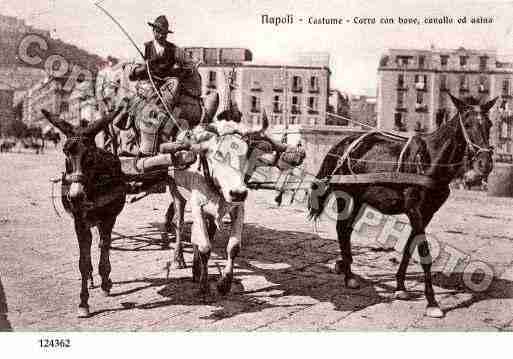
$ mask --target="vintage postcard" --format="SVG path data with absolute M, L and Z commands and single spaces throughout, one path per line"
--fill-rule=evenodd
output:
M 0 332 L 0 344 L 28 331 L 37 334 L 31 345 L 36 352 L 63 352 L 79 345 L 71 335 L 77 332 L 226 332 L 406 332 L 461 331 L 492 332 L 513 330 L 513 4 L 506 1 L 315 1 L 222 0 L 216 1 L 104 0 L 2 0 L 0 8 Z

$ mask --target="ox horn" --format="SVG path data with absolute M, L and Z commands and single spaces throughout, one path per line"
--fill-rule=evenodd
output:
M 219 104 L 219 93 L 215 92 L 204 97 L 204 109 L 202 118 L 200 122 L 201 123 L 205 124 L 207 123 L 211 123 L 214 116 L 217 111 Z
M 83 133 L 87 136 L 92 137 L 96 136 L 96 135 L 118 116 L 122 111 L 126 110 L 127 106 L 127 101 L 125 100 L 115 109 L 117 110 L 112 111 L 102 118 L 98 120 L 87 126 Z
M 72 136 L 74 133 L 74 129 L 72 125 L 65 121 L 60 119 L 55 115 L 44 109 L 40 110 L 44 116 L 50 123 L 61 131 L 66 136 Z

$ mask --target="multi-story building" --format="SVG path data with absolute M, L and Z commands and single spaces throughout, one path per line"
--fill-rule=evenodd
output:
M 350 96 L 338 90 L 334 89 L 330 89 L 329 93 L 328 102 L 326 125 L 332 125 L 345 126 L 349 125 L 349 121 L 346 119 L 351 116 L 350 107 Z
M 449 97 L 449 93 L 458 98 L 463 98 L 471 96 L 484 102 L 500 96 L 498 103 L 490 112 L 490 117 L 494 124 L 490 142 L 495 145 L 498 153 L 512 154 L 513 150 L 512 132 L 513 116 L 513 93 L 512 89 L 513 73 L 513 64 L 499 61 L 497 51 L 485 51 L 460 48 L 455 50 L 434 49 L 424 50 L 392 49 L 382 56 L 378 70 L 378 86 L 377 123 L 379 128 L 409 131 L 416 129 L 431 131 L 435 129 L 447 118 L 455 114 L 456 110 Z
M 272 126 L 288 127 L 298 125 L 325 125 L 328 100 L 330 70 L 326 67 L 317 67 L 241 64 L 220 64 L 218 65 L 202 65 L 199 69 L 203 82 L 203 92 L 207 93 L 213 90 L 218 90 L 222 98 L 221 105 L 225 105 L 228 80 L 232 75 L 235 89 L 232 94 L 232 98 L 236 103 L 243 115 L 243 119 L 249 127 L 260 125 L 265 110 Z
M 63 105 L 67 96 L 69 96 L 63 89 L 64 79 L 46 78 L 28 90 L 24 99 L 22 112 L 23 114 L 22 120 L 29 126 L 42 126 L 44 122 L 44 117 L 41 111 L 43 109 L 55 114 L 60 114 L 61 112 L 65 112 Z

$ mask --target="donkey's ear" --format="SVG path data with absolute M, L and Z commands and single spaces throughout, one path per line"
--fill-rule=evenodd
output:
M 469 107 L 466 103 L 455 97 L 450 93 L 449 94 L 451 100 L 459 112 L 461 112 L 465 110 L 465 109 Z
M 264 110 L 262 116 L 262 129 L 261 127 L 260 132 L 264 133 L 268 128 L 269 126 L 269 122 L 265 109 Z
M 493 107 L 498 99 L 498 97 L 497 97 L 493 99 L 481 106 L 482 111 L 486 113 Z
M 65 136 L 71 136 L 74 134 L 74 130 L 73 126 L 65 121 L 60 119 L 55 115 L 44 109 L 41 110 L 42 113 L 49 122 L 56 127 L 61 131 L 62 131 Z

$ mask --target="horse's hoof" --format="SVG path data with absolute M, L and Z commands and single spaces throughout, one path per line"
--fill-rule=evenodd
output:
M 342 260 L 338 260 L 335 262 L 334 269 L 334 273 L 339 274 L 343 274 L 344 272 L 344 265 Z
M 351 289 L 358 289 L 360 286 L 359 282 L 355 279 L 354 278 L 350 278 L 346 283 L 346 287 L 350 288 Z
M 394 294 L 394 299 L 404 300 L 408 300 L 410 297 L 408 292 L 404 290 L 396 290 Z
M 440 318 L 444 317 L 444 313 L 442 311 L 439 307 L 427 307 L 426 310 L 425 314 L 427 317 L 436 318 Z
M 232 274 L 228 274 L 221 277 L 217 284 L 217 290 L 219 294 L 224 296 L 225 295 L 229 293 L 231 289 L 233 279 L 233 275 Z
M 91 315 L 90 314 L 89 308 L 79 307 L 77 315 L 80 318 L 87 318 Z

